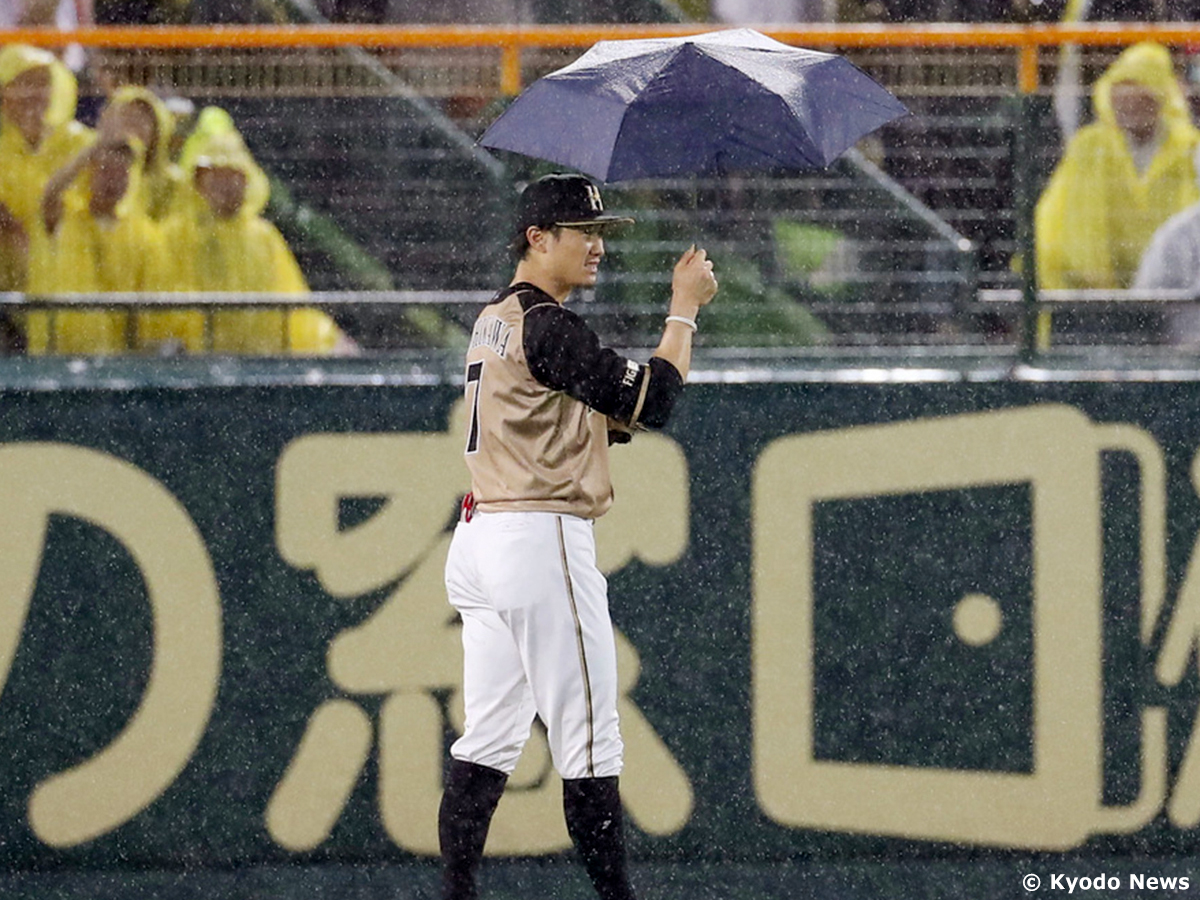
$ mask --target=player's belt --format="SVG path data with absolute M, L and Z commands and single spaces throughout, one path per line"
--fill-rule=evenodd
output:
M 462 521 L 468 523 L 472 520 L 475 510 L 475 500 L 472 492 L 469 492 L 464 495 L 461 505 L 461 513 L 460 517 Z

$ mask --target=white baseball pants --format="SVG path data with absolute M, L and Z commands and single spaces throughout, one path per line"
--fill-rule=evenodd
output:
M 618 727 L 615 641 L 608 609 L 606 580 L 596 566 L 593 521 L 549 512 L 477 513 L 456 527 L 445 568 L 449 600 L 463 620 L 465 730 L 451 748 L 452 757 L 512 774 L 536 714 L 546 726 L 554 767 L 564 779 L 614 776 L 621 772 L 623 748 Z

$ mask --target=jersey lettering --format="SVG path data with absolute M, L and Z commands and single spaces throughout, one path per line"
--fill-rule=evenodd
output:
M 488 315 L 479 317 L 474 326 L 468 352 L 474 348 L 482 346 L 490 349 L 502 358 L 506 358 L 508 341 L 513 326 L 496 316 Z
M 641 371 L 641 366 L 633 360 L 627 360 L 625 370 L 622 377 L 621 383 L 623 387 L 630 388 L 636 384 Z

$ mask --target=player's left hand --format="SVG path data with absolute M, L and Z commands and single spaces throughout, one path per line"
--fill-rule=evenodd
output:
M 693 245 L 678 260 L 673 270 L 672 287 L 671 314 L 692 318 L 699 309 L 711 302 L 717 291 L 718 285 L 713 269 L 713 262 L 707 258 L 706 251 Z

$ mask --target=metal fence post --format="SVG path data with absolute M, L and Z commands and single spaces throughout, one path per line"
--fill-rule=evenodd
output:
M 1036 276 L 1036 253 L 1033 216 L 1036 200 L 1033 144 L 1035 111 L 1033 97 L 1039 83 L 1038 62 L 1038 45 L 1031 42 L 1022 44 L 1019 49 L 1018 89 L 1013 159 L 1017 240 L 1022 263 L 1021 279 L 1022 289 L 1022 322 L 1020 348 L 1022 362 L 1031 363 L 1037 355 L 1040 312 Z

